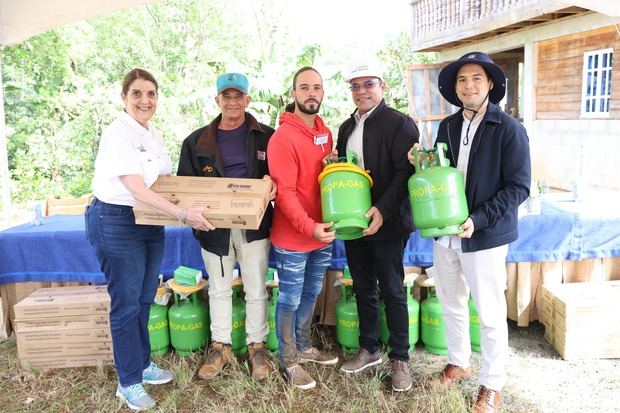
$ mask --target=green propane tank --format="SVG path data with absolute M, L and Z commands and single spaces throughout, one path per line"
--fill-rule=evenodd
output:
M 235 279 L 233 283 L 232 310 L 232 321 L 231 344 L 233 353 L 238 354 L 243 354 L 247 353 L 247 347 L 246 340 L 247 336 L 246 329 L 246 307 L 244 299 L 241 296 L 242 287 L 241 283 L 241 279 Z
M 468 302 L 470 322 L 470 337 L 471 349 L 476 352 L 481 352 L 481 333 L 480 320 L 474 303 L 471 296 Z
M 371 207 L 370 187 L 374 184 L 369 174 L 357 165 L 357 153 L 347 150 L 347 157 L 336 163 L 328 163 L 318 177 L 320 186 L 322 214 L 323 222 L 334 222 L 332 229 L 336 231 L 336 238 L 342 240 L 351 240 L 363 237 L 362 231 L 368 227 L 369 219 L 364 216 Z
M 168 312 L 168 318 L 169 322 L 171 343 L 177 353 L 182 356 L 186 356 L 195 351 L 202 349 L 208 342 L 210 337 L 209 324 L 209 317 L 208 306 L 202 301 L 198 295 L 198 291 L 204 287 L 204 279 L 198 286 L 181 286 L 173 281 L 169 283 L 175 297 L 175 302 L 170 308 Z M 187 298 L 181 299 L 181 294 L 190 294 Z
M 385 345 L 387 345 L 389 337 L 389 331 L 387 325 L 387 318 L 385 310 L 385 304 L 383 300 L 381 298 L 380 303 L 380 341 Z
M 169 296 L 165 287 L 160 286 L 157 291 L 155 302 L 151 304 L 148 326 L 149 337 L 151 352 L 151 356 L 162 356 L 168 353 L 170 346 L 170 339 L 168 317 L 168 305 L 158 304 L 158 301 L 165 300 L 167 294 Z
M 413 297 L 411 289 L 411 285 L 407 284 L 406 287 L 408 316 L 409 336 L 409 350 L 410 352 L 414 350 L 415 346 L 419 339 L 419 322 L 420 304 Z M 389 337 L 389 331 L 387 326 L 387 322 L 385 310 L 385 305 L 383 300 L 380 301 L 380 341 L 386 345 L 387 345 Z
M 410 345 L 409 350 L 412 351 L 414 350 L 415 346 L 419 339 L 419 331 L 420 327 L 419 322 L 420 305 L 418 301 L 413 297 L 411 284 L 406 286 L 407 300 L 408 315 L 409 333 L 409 341 Z
M 408 187 L 414 225 L 420 230 L 420 237 L 425 238 L 438 237 L 446 235 L 453 235 L 461 233 L 459 226 L 466 221 L 469 214 L 465 195 L 463 175 L 460 171 L 450 166 L 450 161 L 445 157 L 446 143 L 438 143 L 435 149 L 418 151 L 413 149 L 415 172 L 409 179 Z M 419 162 L 422 155 L 423 161 Z
M 446 339 L 445 324 L 442 317 L 442 310 L 440 302 L 436 295 L 434 288 L 429 288 L 428 293 L 428 297 L 421 303 L 421 337 L 427 351 L 439 355 L 443 355 L 447 354 L 447 344 Z
M 352 281 L 348 267 L 349 266 L 345 266 L 344 275 L 341 286 L 341 298 L 336 304 L 336 315 L 337 319 L 336 332 L 336 337 L 338 342 L 342 347 L 344 353 L 356 353 L 359 347 L 359 320 L 356 301 L 352 289 Z
M 277 301 L 279 292 L 278 283 L 276 279 L 276 270 L 273 268 L 269 268 L 266 277 L 266 286 L 271 289 L 271 295 L 268 306 L 268 318 L 269 332 L 267 338 L 267 347 L 271 352 L 276 353 L 278 352 L 279 346 L 276 333 L 275 317 Z

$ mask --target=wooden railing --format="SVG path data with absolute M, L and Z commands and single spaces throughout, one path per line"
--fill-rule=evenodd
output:
M 411 0 L 413 17 L 412 22 L 412 33 L 414 49 L 422 49 L 436 45 L 441 44 L 440 39 L 447 41 L 457 41 L 461 38 L 475 36 L 484 32 L 506 26 L 514 25 L 526 20 L 533 19 L 537 16 L 567 7 L 566 3 L 554 0 Z

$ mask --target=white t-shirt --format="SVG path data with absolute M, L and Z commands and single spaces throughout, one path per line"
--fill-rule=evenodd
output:
M 470 151 L 474 136 L 485 114 L 479 114 L 471 121 L 463 114 L 463 123 L 461 131 L 459 154 L 456 167 L 462 174 L 464 181 L 464 188 L 466 188 L 466 180 Z M 447 248 L 457 249 L 461 249 L 461 243 L 462 239 L 456 236 L 443 236 L 436 241 L 441 245 Z M 468 139 L 468 144 L 464 145 L 466 134 Z M 469 132 L 467 127 L 469 124 Z
M 127 113 L 123 111 L 106 129 L 102 135 L 95 164 L 95 171 L 93 183 L 93 194 L 100 200 L 107 203 L 130 206 L 135 206 L 135 199 L 123 184 L 119 177 L 126 175 L 139 175 L 143 177 L 145 186 L 150 187 L 157 179 L 159 175 L 170 175 L 172 168 L 171 160 L 166 151 L 161 133 L 149 122 L 147 130 Z
M 365 121 L 376 108 L 379 105 L 377 105 L 371 109 L 371 110 L 360 116 L 358 112 L 354 113 L 354 118 L 356 122 L 356 125 L 349 138 L 347 142 L 346 149 L 354 151 L 358 157 L 358 166 L 364 170 L 363 145 L 363 137 L 364 127 Z M 347 154 L 339 154 L 339 157 L 343 157 Z

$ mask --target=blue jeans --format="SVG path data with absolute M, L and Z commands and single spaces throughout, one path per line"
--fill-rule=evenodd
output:
M 276 332 L 280 353 L 280 360 L 283 366 L 287 367 L 297 363 L 297 351 L 307 350 L 312 347 L 311 332 L 311 326 L 316 300 L 321 290 L 325 273 L 331 262 L 332 244 L 319 249 L 307 252 L 298 252 L 279 248 L 274 246 L 274 252 L 279 281 L 279 294 L 276 309 Z
M 142 371 L 150 364 L 150 344 L 147 326 L 149 318 L 150 304 L 154 301 L 164 249 L 164 226 L 136 225 L 132 207 L 105 203 L 96 198 L 85 213 L 87 238 L 94 247 L 102 270 L 105 276 L 111 301 L 110 322 L 115 364 L 121 386 L 127 386 L 142 382 Z

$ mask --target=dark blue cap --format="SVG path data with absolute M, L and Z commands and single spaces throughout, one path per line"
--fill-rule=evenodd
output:
M 506 77 L 504 71 L 497 65 L 493 61 L 487 54 L 480 52 L 470 52 L 444 67 L 439 73 L 438 84 L 440 92 L 447 101 L 456 106 L 462 106 L 462 102 L 458 99 L 455 88 L 456 84 L 456 77 L 459 70 L 464 64 L 477 64 L 486 69 L 493 83 L 493 87 L 489 93 L 489 101 L 497 105 L 504 97 L 506 90 Z

